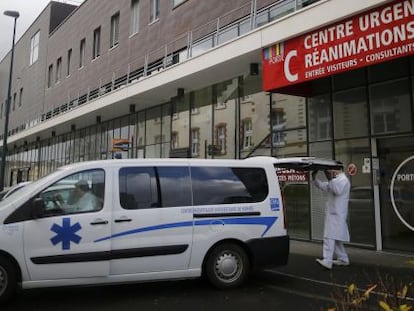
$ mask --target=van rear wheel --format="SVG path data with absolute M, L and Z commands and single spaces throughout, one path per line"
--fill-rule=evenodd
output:
M 226 243 L 218 246 L 210 253 L 206 263 L 206 275 L 208 279 L 215 287 L 224 289 L 225 288 L 233 288 L 241 286 L 247 278 L 250 270 L 249 258 L 243 248 L 233 243 Z
M 0 302 L 4 302 L 8 300 L 12 296 L 16 290 L 17 286 L 17 277 L 15 268 L 13 264 L 6 258 L 0 256 Z

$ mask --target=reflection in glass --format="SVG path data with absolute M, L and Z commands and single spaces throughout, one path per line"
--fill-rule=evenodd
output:
M 366 88 L 358 88 L 335 93 L 333 96 L 333 102 L 335 135 L 335 139 L 351 138 L 356 137 L 367 136 L 368 132 L 368 124 L 369 124 L 367 107 L 366 96 Z
M 204 146 L 209 145 L 214 143 L 212 135 L 212 108 L 213 102 L 212 91 L 212 87 L 208 87 L 194 92 L 190 100 L 191 108 L 190 112 L 191 118 L 191 149 L 192 157 L 197 157 L 202 158 L 207 157 L 207 151 Z
M 370 87 L 371 107 L 371 130 L 373 134 L 380 134 L 401 132 L 410 131 L 412 127 L 410 100 L 409 83 L 409 79 L 403 79 L 395 81 L 389 82 L 374 85 Z
M 332 124 L 331 115 L 331 106 L 330 99 L 328 94 L 314 97 L 308 99 L 308 117 L 309 139 L 311 141 L 318 141 L 330 139 L 332 138 L 331 129 Z
M 213 89 L 215 98 L 213 98 L 214 102 L 214 144 L 218 146 L 219 152 L 215 154 L 215 158 L 235 158 L 235 131 L 233 130 L 236 126 L 236 110 L 238 91 L 238 78 L 233 79 L 214 85 Z
M 350 242 L 370 246 L 375 246 L 375 219 L 373 195 L 371 176 L 371 168 L 366 159 L 370 159 L 371 154 L 369 140 L 367 139 L 356 139 L 336 142 L 335 149 L 336 159 L 344 163 L 345 168 L 352 163 L 357 167 L 357 173 L 353 176 L 346 176 L 349 178 L 351 185 L 348 214 L 348 224 L 351 238 Z
M 261 80 L 260 76 L 248 76 L 243 79 L 243 86 L 242 84 L 243 93 L 240 100 L 239 144 L 239 150 L 240 158 L 245 158 L 254 155 L 270 155 L 271 145 L 270 147 L 269 106 L 269 97 L 266 93 L 261 91 Z

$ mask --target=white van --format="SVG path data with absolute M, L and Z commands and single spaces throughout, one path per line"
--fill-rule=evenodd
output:
M 246 279 L 251 269 L 269 267 L 287 264 L 289 245 L 280 190 L 274 166 L 278 160 L 270 157 L 259 157 L 242 160 L 150 159 L 109 160 L 80 163 L 59 168 L 56 172 L 28 185 L 0 203 L 0 301 L 6 301 L 19 285 L 23 288 L 28 288 L 194 278 L 205 275 L 211 283 L 220 288 L 229 288 L 241 285 Z

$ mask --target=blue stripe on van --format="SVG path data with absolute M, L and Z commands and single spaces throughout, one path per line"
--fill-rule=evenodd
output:
M 93 242 L 99 242 L 111 239 L 139 233 L 160 230 L 175 228 L 183 227 L 198 226 L 202 226 L 218 224 L 237 225 L 262 225 L 267 226 L 265 230 L 262 234 L 262 238 L 276 221 L 278 217 L 252 217 L 246 218 L 225 218 L 219 219 L 217 218 L 206 220 L 189 221 L 183 222 L 164 224 L 140 228 L 135 229 L 122 232 L 98 239 Z

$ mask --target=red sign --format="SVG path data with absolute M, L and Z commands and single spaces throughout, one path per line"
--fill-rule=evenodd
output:
M 303 182 L 307 182 L 308 178 L 307 177 L 307 173 L 299 171 L 297 171 L 293 169 L 279 169 L 281 170 L 277 170 L 277 174 L 279 182 Z
M 358 172 L 357 167 L 355 164 L 351 163 L 348 166 L 347 170 L 349 175 L 351 176 L 355 176 L 357 173 Z
M 266 91 L 308 81 L 327 76 L 409 55 L 414 54 L 414 0 L 396 0 L 386 5 L 363 13 L 349 19 L 284 42 L 278 43 L 273 46 L 263 49 L 263 89 Z

